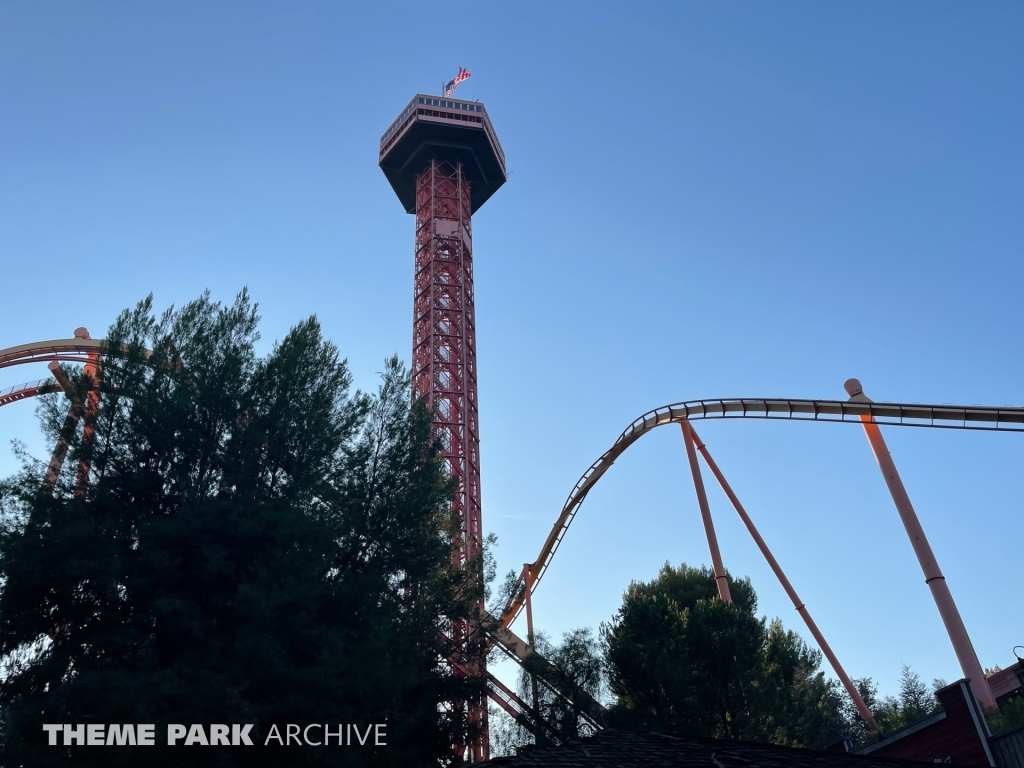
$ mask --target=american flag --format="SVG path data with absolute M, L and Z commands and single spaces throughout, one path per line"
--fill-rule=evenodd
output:
M 463 67 L 459 67 L 458 73 L 454 78 L 444 85 L 444 97 L 450 97 L 458 84 L 471 77 L 471 73 Z

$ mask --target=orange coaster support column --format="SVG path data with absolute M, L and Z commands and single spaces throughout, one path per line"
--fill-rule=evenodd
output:
M 939 566 L 883 438 L 879 427 L 870 414 L 864 414 L 860 416 L 868 440 L 913 547 L 952 644 L 965 677 L 969 679 L 975 695 L 985 709 L 994 709 L 998 707 L 974 648 Z M 844 386 L 852 402 L 873 402 L 864 395 L 861 383 L 856 379 L 848 379 Z
M 699 466 L 694 447 L 693 431 L 687 420 L 680 422 L 697 497 L 707 537 L 720 598 L 725 601 L 731 603 L 731 597 L 706 494 Z
M 877 725 L 863 698 L 847 674 L 788 579 L 717 465 L 695 431 L 691 428 L 691 436 L 697 449 L 699 450 L 771 568 L 789 597 L 823 653 L 840 679 L 861 715 L 872 731 L 877 730 Z

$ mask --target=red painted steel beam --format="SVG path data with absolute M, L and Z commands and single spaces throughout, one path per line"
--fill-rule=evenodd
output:
M 61 429 L 43 480 L 43 490 L 48 493 L 52 492 L 62 469 L 72 439 L 83 411 L 83 406 L 72 383 L 62 371 L 58 362 L 52 361 L 47 365 L 57 384 L 71 404 Z
M 479 435 L 470 184 L 461 165 L 433 160 L 416 178 L 416 215 L 412 378 L 415 396 L 423 399 L 434 412 L 433 426 L 442 444 L 447 471 L 459 481 L 452 507 L 461 521 L 460 539 L 453 543 L 453 561 L 460 567 L 473 569 L 472 579 L 479 593 L 478 608 L 483 611 L 482 524 L 480 490 Z M 465 652 L 464 668 L 473 676 L 486 676 L 486 651 L 483 645 L 471 649 L 476 622 L 469 617 L 452 622 L 452 644 Z M 465 703 L 470 728 L 481 735 L 465 747 L 471 760 L 484 760 L 487 754 L 487 712 L 484 698 Z
M 101 367 L 98 351 L 94 351 L 88 354 L 82 373 L 84 382 L 87 390 L 82 410 L 83 430 L 81 454 L 76 481 L 76 495 L 83 496 L 88 488 L 95 437 L 95 423 L 99 408 L 99 383 Z M 90 335 L 86 328 L 81 327 L 75 330 L 75 339 L 90 340 Z

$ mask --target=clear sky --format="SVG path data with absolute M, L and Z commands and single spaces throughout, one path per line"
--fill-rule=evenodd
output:
M 159 307 L 186 302 L 207 288 L 224 301 L 246 285 L 260 303 L 266 344 L 313 312 L 348 357 L 359 387 L 372 388 L 384 358 L 396 351 L 408 360 L 411 341 L 413 228 L 376 164 L 379 137 L 413 94 L 434 91 L 462 65 L 474 73 L 456 95 L 485 101 L 509 159 L 510 181 L 474 218 L 485 529 L 498 533 L 501 571 L 532 561 L 575 480 L 635 416 L 664 403 L 703 397 L 844 397 L 843 381 L 857 375 L 873 399 L 999 405 L 1024 402 L 1021 290 L 1024 276 L 1024 5 L 1006 2 L 677 2 L 662 3 L 7 3 L 0 6 L 0 347 L 69 335 L 81 324 L 100 337 L 117 312 L 153 291 Z M 851 675 L 871 675 L 892 692 L 903 661 L 927 679 L 962 676 L 912 551 L 859 426 L 738 421 L 699 426 L 702 435 Z M 984 665 L 1008 665 L 1024 636 L 1021 597 L 1024 544 L 1024 435 L 888 429 L 887 439 Z M 536 623 L 551 634 L 610 619 L 629 580 L 651 578 L 663 562 L 709 562 L 679 430 L 665 428 L 636 443 L 590 494 L 536 596 Z M 722 494 L 710 492 L 726 566 L 754 580 L 762 611 L 803 632 L 796 615 Z M 6 442 L 18 437 L 46 455 L 28 402 L 0 409 L 0 472 L 16 467 Z M 0 388 L 46 375 L 42 366 L 0 370 Z

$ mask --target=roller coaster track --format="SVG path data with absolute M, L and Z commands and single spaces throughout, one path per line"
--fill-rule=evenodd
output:
M 109 357 L 125 357 L 129 351 L 109 348 L 105 341 L 88 338 L 84 327 L 75 332 L 86 334 L 72 339 L 50 340 L 21 345 L 0 350 L 0 369 L 24 364 L 46 362 L 51 364 L 64 362 L 86 364 L 102 355 Z M 14 386 L 0 391 L 0 407 L 25 399 L 55 392 L 61 392 L 65 390 L 56 378 L 48 378 Z M 140 353 L 147 357 L 153 353 L 143 348 Z
M 102 340 L 83 338 L 44 341 L 7 348 L 0 351 L 0 368 L 35 362 L 45 362 L 49 361 L 85 363 L 91 355 L 96 355 L 104 351 Z
M 831 400 L 736 398 L 693 400 L 667 405 L 647 412 L 635 420 L 621 433 L 612 446 L 585 471 L 571 491 L 538 556 L 530 567 L 533 575 L 532 592 L 543 577 L 587 494 L 621 454 L 642 436 L 658 427 L 700 419 L 753 418 L 779 420 L 862 424 L 861 416 L 866 416 L 881 425 L 1010 432 L 1024 432 L 1024 407 L 959 406 L 911 403 L 878 403 Z M 86 338 L 35 342 L 0 350 L 0 368 L 27 363 L 49 361 L 82 363 L 104 350 L 105 341 Z M 0 392 L 0 406 L 60 389 L 52 378 L 21 385 Z M 519 616 L 525 604 L 525 578 L 521 576 L 499 618 L 506 628 Z
M 722 399 L 685 401 L 650 410 L 630 424 L 607 451 L 584 472 L 569 495 L 536 560 L 525 567 L 499 618 L 487 614 L 480 623 L 491 645 L 526 667 L 553 693 L 572 704 L 582 720 L 592 728 L 602 728 L 606 713 L 604 707 L 577 686 L 563 671 L 534 653 L 534 649 L 509 629 L 530 598 L 547 569 L 588 493 L 622 453 L 643 435 L 659 427 L 674 424 L 684 425 L 684 437 L 703 451 L 703 445 L 687 431 L 689 421 L 708 419 L 749 418 L 836 423 L 900 426 L 1010 432 L 1024 432 L 1024 407 L 957 406 L 910 403 L 874 403 L 862 397 L 847 401 L 794 399 Z M 122 356 L 106 348 L 105 341 L 90 339 L 84 328 L 78 330 L 74 339 L 44 341 L 0 350 L 0 368 L 34 362 L 49 362 L 55 378 L 35 381 L 0 391 L 0 406 L 51 392 L 68 391 L 55 362 L 89 363 L 102 354 Z M 560 738 L 529 705 L 490 674 L 486 680 L 489 697 L 537 737 L 557 742 Z M 826 647 L 826 653 L 849 689 L 851 685 Z M 804 616 L 813 631 L 817 631 L 808 616 Z M 733 499 L 742 516 L 746 517 L 737 500 Z M 868 718 L 871 713 L 859 702 Z
M 64 362 L 85 364 L 101 354 L 112 354 L 105 347 L 105 341 L 83 337 L 77 337 L 72 339 L 50 340 L 21 345 L 0 350 L 0 369 L 25 364 L 43 362 L 57 363 Z M 55 378 L 48 378 L 14 386 L 0 391 L 0 407 L 25 399 L 64 390 Z
M 19 385 L 0 391 L 0 406 L 6 405 L 24 399 L 33 397 L 52 392 L 60 391 L 56 381 L 52 378 L 48 378 Z
M 619 456 L 644 435 L 659 427 L 701 419 L 755 418 L 759 419 L 854 424 L 862 427 L 865 416 L 879 425 L 1009 432 L 1024 432 L 1024 407 L 957 406 L 910 403 L 883 403 L 828 400 L 784 399 L 745 399 L 739 398 L 684 401 L 651 410 L 633 421 L 620 435 L 611 447 L 584 472 L 570 493 L 537 558 L 529 567 L 533 575 L 531 594 L 548 568 L 586 496 Z M 506 628 L 518 617 L 526 602 L 525 568 L 499 618 Z

